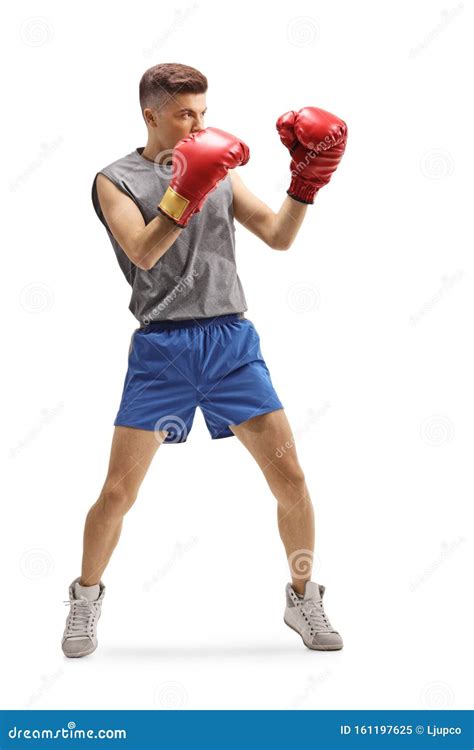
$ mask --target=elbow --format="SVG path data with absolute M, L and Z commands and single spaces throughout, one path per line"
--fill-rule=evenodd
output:
M 139 260 L 141 261 L 136 261 L 134 262 L 135 266 L 144 271 L 150 271 L 153 266 L 153 264 L 149 264 L 144 260 Z
M 270 245 L 271 248 L 278 251 L 284 251 L 288 250 L 291 246 L 292 243 L 288 241 L 285 241 L 277 239 L 272 241 Z
M 144 259 L 136 257 L 131 257 L 132 262 L 135 266 L 141 270 L 148 271 L 153 267 L 145 261 L 147 260 L 145 259 Z

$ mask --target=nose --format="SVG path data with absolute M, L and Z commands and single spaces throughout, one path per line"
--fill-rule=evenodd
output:
M 204 129 L 204 117 L 200 117 L 195 120 L 192 128 L 192 132 L 198 132 Z

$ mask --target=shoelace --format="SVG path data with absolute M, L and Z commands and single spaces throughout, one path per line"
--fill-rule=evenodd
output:
M 94 603 L 81 596 L 81 599 L 67 600 L 63 600 L 65 604 L 70 606 L 71 610 L 68 619 L 66 634 L 66 637 L 80 635 L 88 635 L 90 624 L 91 616 L 95 611 Z
M 311 627 L 318 632 L 324 631 L 329 632 L 335 632 L 329 620 L 324 611 L 322 601 L 315 601 L 310 599 L 300 605 L 302 611 L 308 616 Z

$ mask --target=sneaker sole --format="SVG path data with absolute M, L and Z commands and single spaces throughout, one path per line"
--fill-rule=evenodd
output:
M 283 618 L 286 625 L 300 636 L 305 646 L 311 650 L 321 650 L 326 651 L 337 650 L 341 650 L 343 647 L 343 645 L 336 645 L 318 646 L 308 645 L 301 634 L 291 625 L 287 622 L 285 618 Z

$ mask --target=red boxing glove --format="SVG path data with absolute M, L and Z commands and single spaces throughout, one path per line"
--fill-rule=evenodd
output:
M 185 227 L 193 215 L 200 211 L 208 195 L 227 174 L 228 170 L 247 163 L 250 155 L 247 145 L 228 132 L 209 127 L 180 140 L 174 147 L 172 157 L 173 168 L 171 181 L 158 207 L 159 211 L 172 220 L 180 227 Z
M 327 111 L 314 107 L 306 107 L 296 112 L 290 111 L 281 116 L 277 121 L 276 126 L 282 142 L 289 150 L 292 157 L 290 168 L 292 177 L 290 186 L 287 192 L 294 199 L 307 204 L 314 204 L 314 197 L 318 190 L 329 182 L 344 153 L 347 140 L 347 126 L 345 122 Z

